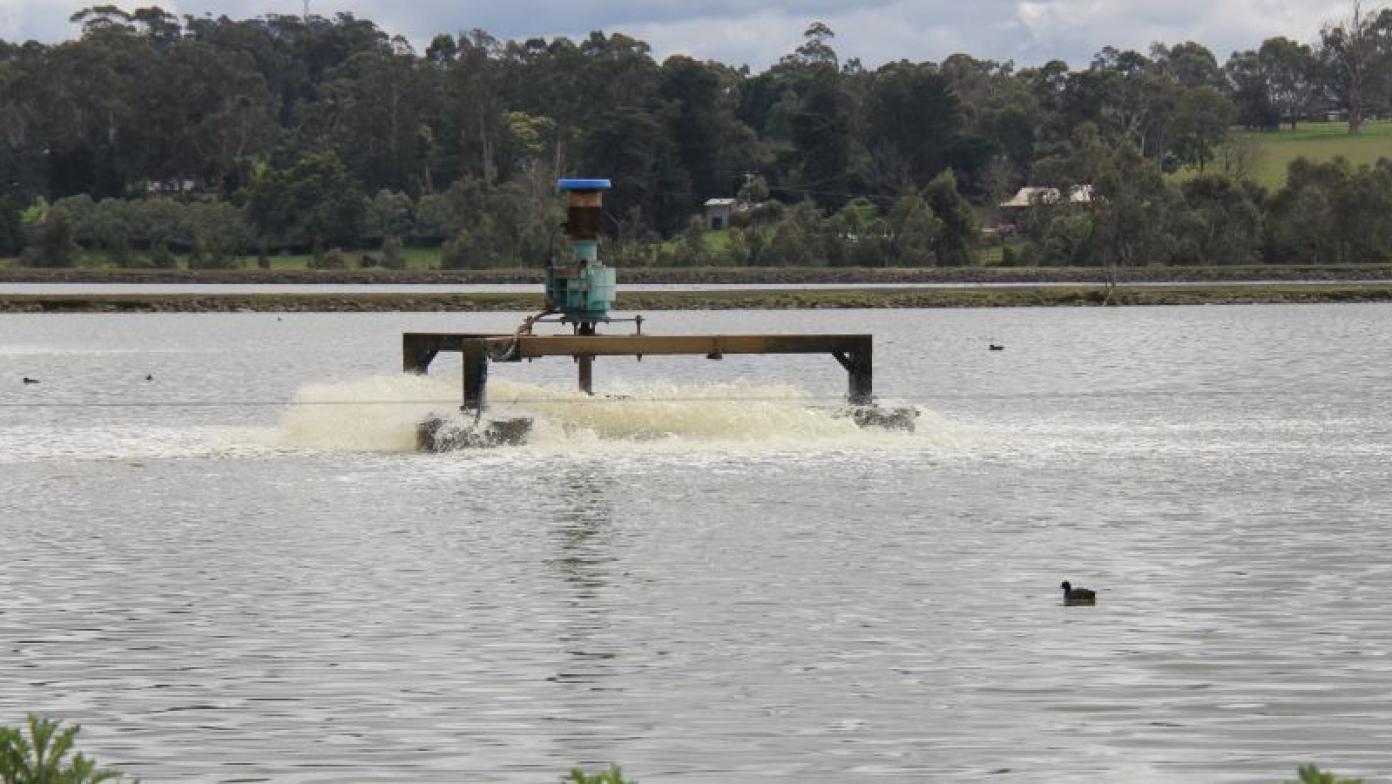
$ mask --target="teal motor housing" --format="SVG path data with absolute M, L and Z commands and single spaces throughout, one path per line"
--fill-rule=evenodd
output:
M 608 322 L 616 297 L 617 270 L 605 265 L 599 256 L 603 209 L 603 192 L 611 188 L 610 181 L 601 179 L 561 179 L 557 186 L 568 195 L 568 215 L 566 230 L 569 246 L 562 259 L 553 259 L 547 270 L 546 295 L 548 309 L 562 313 L 562 321 L 578 323 Z
M 552 267 L 548 269 L 546 288 L 548 304 L 551 308 L 562 313 L 564 322 L 608 322 L 616 296 L 616 269 L 600 265 L 574 267 Z

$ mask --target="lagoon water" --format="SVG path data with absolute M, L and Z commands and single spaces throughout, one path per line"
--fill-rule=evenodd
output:
M 844 374 L 830 357 L 600 360 L 595 373 L 606 399 L 577 400 L 565 360 L 493 368 L 497 409 L 539 416 L 536 444 L 484 453 L 411 454 L 411 422 L 456 397 L 458 365 L 442 359 L 430 380 L 397 376 L 401 331 L 510 328 L 509 314 L 0 316 L 0 724 L 36 710 L 83 724 L 82 749 L 148 782 L 555 781 L 572 766 L 618 763 L 644 784 L 747 781 L 1278 782 L 1309 760 L 1375 781 L 1392 780 L 1392 305 L 654 314 L 651 332 L 875 332 L 878 394 L 925 408 L 916 436 L 862 433 L 816 408 L 844 393 Z M 1057 586 L 1063 578 L 1099 590 L 1097 608 L 1062 608 Z

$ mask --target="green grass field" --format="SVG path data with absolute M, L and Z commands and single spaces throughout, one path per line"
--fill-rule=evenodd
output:
M 1356 166 L 1374 164 L 1381 157 L 1392 158 L 1392 122 L 1366 123 L 1359 137 L 1349 136 L 1347 123 L 1306 123 L 1293 132 L 1287 127 L 1275 132 L 1238 132 L 1237 138 L 1253 142 L 1257 153 L 1254 175 L 1254 179 L 1271 190 L 1276 190 L 1284 185 L 1289 164 L 1301 156 L 1313 161 L 1327 161 L 1342 156 Z

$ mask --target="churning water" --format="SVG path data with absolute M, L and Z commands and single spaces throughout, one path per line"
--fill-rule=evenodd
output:
M 863 430 L 837 411 L 842 407 L 829 401 L 813 401 L 802 389 L 786 385 L 741 383 L 683 384 L 664 382 L 610 384 L 606 395 L 593 398 L 567 388 L 503 380 L 489 385 L 488 418 L 528 418 L 535 424 L 526 451 L 590 455 L 600 451 L 726 451 L 740 449 L 767 452 L 779 447 L 884 447 L 921 445 L 926 438 L 941 440 L 950 436 L 938 423 L 928 423 L 917 439 L 899 431 Z M 460 383 L 438 377 L 377 376 L 345 383 L 309 385 L 298 391 L 281 426 L 278 442 L 290 447 L 356 451 L 409 452 L 416 448 L 416 424 L 435 416 L 464 425 L 472 420 L 459 413 Z
M 458 363 L 442 359 L 430 379 L 396 376 L 401 331 L 507 329 L 509 315 L 0 316 L 0 724 L 37 710 L 85 724 L 83 748 L 147 781 L 556 781 L 569 766 L 620 763 L 640 781 L 1283 781 L 1307 760 L 1382 782 L 1392 777 L 1392 553 L 1386 543 L 1392 520 L 1392 307 L 1352 305 L 1083 310 L 659 314 L 658 332 L 875 332 L 878 393 L 925 411 L 916 435 L 859 431 L 831 415 L 845 375 L 830 357 L 600 360 L 597 400 L 572 393 L 574 367 L 564 360 L 495 367 L 489 393 L 498 416 L 534 415 L 537 437 L 529 446 L 443 455 L 413 454 L 415 421 L 458 405 Z M 1064 577 L 1100 591 L 1097 608 L 1061 608 L 1056 586 Z

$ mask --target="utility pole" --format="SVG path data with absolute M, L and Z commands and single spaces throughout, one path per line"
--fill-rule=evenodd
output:
M 304 0 L 304 7 L 303 20 L 306 26 L 308 26 L 310 19 L 310 0 Z

